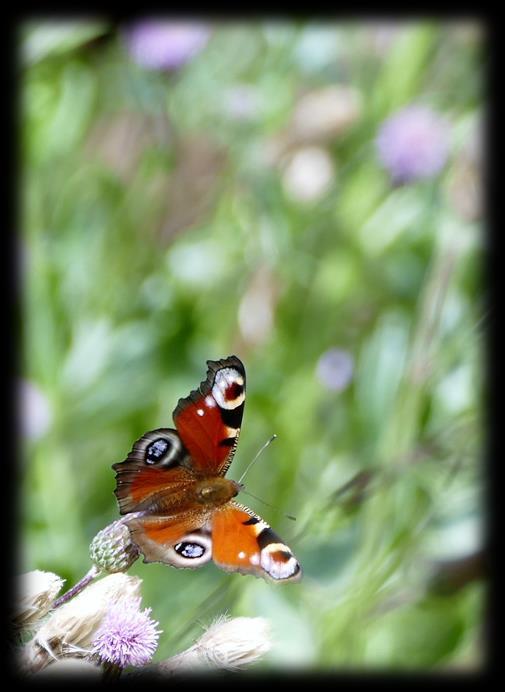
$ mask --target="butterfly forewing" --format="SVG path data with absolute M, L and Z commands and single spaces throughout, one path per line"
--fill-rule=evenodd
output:
M 239 437 L 243 414 L 245 399 L 246 378 L 244 366 L 235 355 L 218 361 L 207 361 L 208 368 L 207 377 L 200 385 L 198 390 L 192 391 L 188 397 L 180 399 L 173 415 L 174 422 L 184 445 L 191 457 L 193 466 L 196 470 L 206 473 L 224 475 L 233 458 Z
M 146 433 L 134 443 L 133 447 L 126 460 L 111 466 L 116 472 L 116 487 L 115 492 L 119 505 L 121 514 L 140 511 L 147 511 L 154 514 L 162 512 L 169 513 L 182 509 L 186 500 L 188 488 L 194 483 L 193 475 L 183 463 L 188 459 L 188 453 L 184 448 L 176 430 L 161 428 Z

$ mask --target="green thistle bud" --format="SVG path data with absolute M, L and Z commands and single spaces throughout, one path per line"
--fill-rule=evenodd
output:
M 137 546 L 132 542 L 129 530 L 122 519 L 114 522 L 97 533 L 90 545 L 90 557 L 92 561 L 100 570 L 111 573 L 126 571 L 140 555 Z

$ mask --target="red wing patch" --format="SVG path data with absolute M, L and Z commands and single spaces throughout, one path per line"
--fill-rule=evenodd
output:
M 219 361 L 207 361 L 208 366 L 207 377 L 200 385 L 199 389 L 192 391 L 188 397 L 180 399 L 173 415 L 174 422 L 184 445 L 191 457 L 193 467 L 198 471 L 211 474 L 224 475 L 233 458 L 239 437 L 244 408 L 246 379 L 244 366 L 235 355 Z

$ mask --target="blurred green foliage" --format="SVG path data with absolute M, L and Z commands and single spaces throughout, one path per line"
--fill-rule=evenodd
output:
M 480 124 L 483 104 L 483 35 L 478 24 L 436 21 L 388 25 L 362 21 L 331 24 L 263 22 L 217 24 L 206 48 L 177 72 L 147 71 L 130 60 L 121 31 L 102 22 L 29 22 L 20 30 L 22 75 L 22 216 L 21 253 L 24 318 L 23 378 L 38 388 L 50 422 L 42 432 L 25 437 L 22 471 L 22 568 L 52 570 L 74 584 L 89 568 L 88 545 L 96 532 L 118 517 L 111 464 L 124 458 L 143 431 L 170 425 L 174 405 L 205 377 L 205 361 L 237 353 L 248 368 L 248 396 L 239 450 L 228 475 L 237 479 L 262 443 L 275 431 L 279 438 L 246 479 L 249 490 L 275 506 L 271 509 L 243 496 L 291 545 L 305 569 L 302 583 L 277 587 L 252 577 L 225 574 L 210 564 L 194 572 L 138 562 L 130 570 L 143 578 L 143 600 L 164 629 L 156 660 L 180 651 L 218 613 L 267 617 L 272 623 L 275 647 L 261 666 L 348 669 L 473 668 L 482 662 L 483 573 L 440 593 L 429 586 L 439 564 L 480 550 L 485 510 L 482 501 L 482 330 L 486 319 L 481 278 L 482 220 L 480 211 L 466 207 L 479 172 L 465 168 L 466 146 Z M 442 173 L 433 179 L 395 188 L 377 160 L 374 143 L 381 122 L 398 108 L 420 100 L 448 116 L 451 124 L 451 156 Z M 345 125 L 306 143 L 293 136 L 293 115 L 304 94 L 337 85 L 351 88 L 358 105 Z M 315 147 L 330 158 L 332 175 L 326 190 L 307 200 L 289 184 L 286 161 L 303 146 Z M 343 391 L 330 391 L 316 374 L 319 357 L 336 346 L 354 357 L 353 380 Z M 297 515 L 296 523 L 286 521 L 285 511 Z

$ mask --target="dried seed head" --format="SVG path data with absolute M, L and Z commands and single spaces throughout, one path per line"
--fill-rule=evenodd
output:
M 65 580 L 53 573 L 39 570 L 35 570 L 19 576 L 18 592 L 18 596 L 16 600 L 12 619 L 15 629 L 29 629 L 49 611 L 53 602 L 61 588 Z
M 359 119 L 362 111 L 362 96 L 356 89 L 346 86 L 329 86 L 311 91 L 302 96 L 295 108 L 290 127 L 291 138 L 299 142 L 310 143 L 319 143 L 333 139 L 343 134 Z
M 258 617 L 254 618 L 246 617 L 229 618 L 223 617 L 217 620 L 211 625 L 197 642 L 202 658 L 206 659 L 212 665 L 225 668 L 234 668 L 247 665 L 257 660 L 267 653 L 271 647 L 270 629 L 268 621 L 264 618 Z
M 51 660 L 67 655 L 87 654 L 94 634 L 107 612 L 111 604 L 124 600 L 140 596 L 141 579 L 119 573 L 105 576 L 92 584 L 71 600 L 55 610 L 42 625 L 25 648 L 23 658 L 23 666 L 32 671 L 42 670 Z
M 237 669 L 248 665 L 256 661 L 266 654 L 271 648 L 270 626 L 266 619 L 259 617 L 254 618 L 244 617 L 231 618 L 221 617 L 214 622 L 197 641 L 194 645 L 187 650 L 157 665 L 159 671 L 166 673 L 195 671 L 204 668 Z
M 137 546 L 132 542 L 129 529 L 124 523 L 122 519 L 114 522 L 97 533 L 90 545 L 90 557 L 93 563 L 102 571 L 113 573 L 126 571 L 140 555 Z

